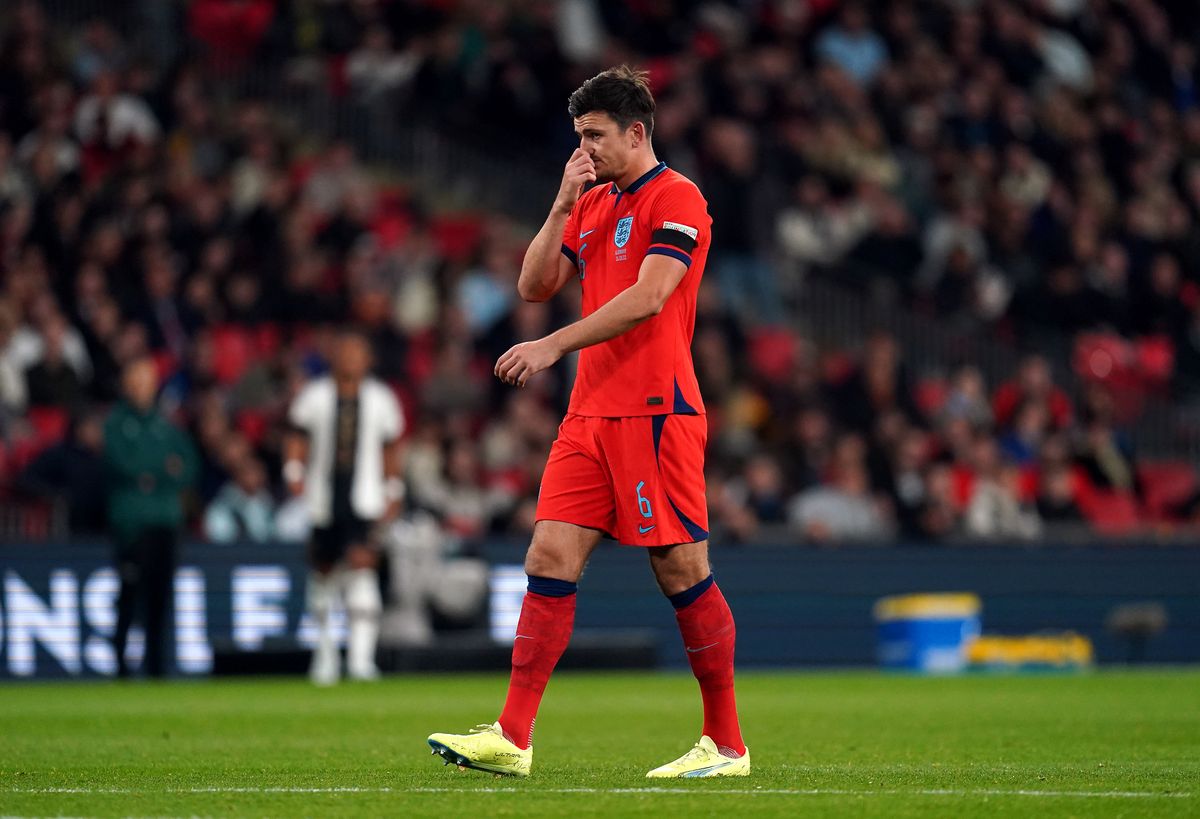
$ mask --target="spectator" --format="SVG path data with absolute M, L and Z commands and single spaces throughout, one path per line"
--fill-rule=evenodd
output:
M 160 136 L 160 126 L 147 104 L 137 96 L 121 92 L 119 78 L 113 71 L 103 70 L 97 73 L 91 85 L 91 92 L 80 101 L 75 113 L 75 133 L 84 150 L 84 166 L 85 178 L 95 180 L 106 174 L 131 153 L 141 147 L 157 142 Z
M 1084 518 L 1076 500 L 1075 483 L 1074 477 L 1069 467 L 1064 464 L 1057 464 L 1045 467 L 1039 479 L 1037 503 L 1038 515 L 1044 520 L 1048 527 L 1059 527 L 1063 525 L 1083 525 Z
M 837 390 L 838 417 L 850 428 L 861 431 L 869 429 L 877 415 L 890 410 L 897 410 L 910 420 L 916 418 L 919 414 L 913 402 L 907 376 L 900 358 L 899 346 L 894 336 L 884 330 L 872 333 L 865 343 L 860 366 Z
M 365 103 L 372 103 L 383 99 L 401 89 L 412 80 L 419 65 L 419 58 L 415 53 L 393 51 L 391 34 L 385 26 L 376 24 L 369 27 L 363 37 L 361 45 L 349 55 L 346 66 L 347 77 L 354 92 L 359 100 Z
M 1114 418 L 1115 410 L 1112 395 L 1102 386 L 1093 386 L 1087 393 L 1081 427 L 1076 445 L 1076 459 L 1094 485 L 1105 489 L 1128 493 L 1140 492 L 1133 447 L 1127 435 L 1116 428 Z
M 887 47 L 882 38 L 870 28 L 870 20 L 865 4 L 852 0 L 844 5 L 838 23 L 829 27 L 817 40 L 816 51 L 821 58 L 836 65 L 860 85 L 870 85 L 882 69 L 888 58 Z
M 881 540 L 891 535 L 891 526 L 875 499 L 870 495 L 868 475 L 864 465 L 853 458 L 842 458 L 843 463 L 838 464 L 831 484 L 812 488 L 793 498 L 788 507 L 789 526 L 809 540 L 819 543 L 833 543 L 862 540 Z
M 1042 403 L 1049 415 L 1052 428 L 1058 430 L 1064 429 L 1071 421 L 1072 411 L 1071 404 L 1065 392 L 1053 383 L 1049 364 L 1044 357 L 1036 354 L 1028 356 L 1021 362 L 1016 378 L 1003 384 L 993 395 L 992 404 L 997 426 L 1004 430 L 1012 423 L 1018 408 L 1028 402 Z
M 1022 504 L 1020 488 L 1021 475 L 1018 469 L 1002 461 L 994 439 L 983 437 L 977 443 L 975 460 L 976 478 L 971 497 L 965 513 L 965 529 L 968 535 L 983 538 L 1009 538 L 1021 540 L 1036 539 L 1041 533 L 1041 521 L 1036 511 Z
M 733 496 L 732 501 L 745 508 L 752 514 L 755 528 L 760 524 L 776 524 L 785 522 L 786 502 L 785 487 L 783 473 L 776 459 L 766 454 L 758 454 L 749 459 L 742 471 L 741 477 L 730 483 L 729 490 Z
M 46 291 L 35 297 L 28 312 L 34 321 L 17 329 L 10 341 L 9 353 L 12 363 L 27 371 L 42 361 L 45 356 L 47 341 L 52 338 L 61 350 L 57 353 L 72 368 L 80 381 L 86 383 L 92 376 L 92 366 L 82 334 L 66 322 L 53 296 Z
M 992 412 L 987 400 L 985 384 L 982 374 L 977 367 L 963 366 L 955 373 L 948 394 L 942 407 L 943 421 L 954 419 L 963 419 L 975 429 L 987 429 L 991 426 Z
M 86 410 L 73 415 L 67 439 L 44 450 L 26 467 L 16 481 L 18 487 L 32 495 L 61 502 L 67 511 L 71 535 L 97 536 L 103 533 L 106 521 L 105 496 L 96 489 L 105 485 L 104 430 L 101 416 Z
M 890 456 L 884 489 L 890 500 L 895 513 L 899 534 L 903 537 L 916 540 L 924 539 L 927 534 L 922 519 L 930 499 L 926 479 L 929 451 L 929 444 L 926 434 L 916 429 L 909 429 L 904 432 Z
M 85 24 L 76 47 L 72 65 L 76 80 L 83 86 L 89 86 L 97 75 L 104 71 L 117 72 L 124 67 L 125 59 L 119 35 L 104 19 L 94 19 Z
M 710 257 L 711 269 L 728 302 L 748 321 L 775 323 L 782 318 L 775 274 L 757 252 L 756 239 L 760 222 L 756 215 L 757 190 L 765 184 L 756 149 L 754 132 L 744 124 L 735 121 L 717 120 L 706 128 L 706 168 L 703 178 L 713 224 L 713 252 Z
M 1044 441 L 1049 431 L 1049 413 L 1046 405 L 1035 400 L 1023 403 L 1017 411 L 1011 430 L 1000 439 L 1000 445 L 1003 457 L 1020 467 L 1028 467 L 1035 464 Z
M 223 486 L 206 509 L 204 519 L 204 532 L 208 540 L 215 543 L 266 542 L 274 537 L 273 515 L 274 503 L 267 489 L 266 471 L 260 461 L 248 456 L 234 468 L 234 478 Z
M 45 321 L 42 336 L 42 354 L 39 361 L 26 371 L 25 375 L 28 386 L 29 404 L 36 406 L 54 406 L 72 409 L 79 407 L 84 398 L 84 385 L 75 371 L 65 358 L 66 323 L 62 316 L 55 314 Z
M 24 368 L 14 355 L 13 341 L 17 323 L 15 313 L 11 305 L 0 299 L 0 423 L 0 429 L 7 429 L 10 418 L 22 413 L 26 406 L 28 394 Z
M 928 469 L 925 474 L 926 496 L 919 513 L 919 528 L 921 539 L 931 541 L 940 541 L 955 535 L 959 530 L 961 522 L 955 495 L 953 471 L 947 462 L 934 462 Z

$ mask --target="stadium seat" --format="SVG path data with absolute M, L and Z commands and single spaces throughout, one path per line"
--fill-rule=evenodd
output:
M 238 429 L 254 447 L 260 445 L 266 434 L 269 424 L 269 420 L 265 412 L 254 410 L 244 410 L 238 413 L 236 425 Z
M 1089 491 L 1081 493 L 1078 500 L 1083 514 L 1098 532 L 1108 535 L 1119 535 L 1132 533 L 1138 529 L 1142 523 L 1136 498 L 1132 493 L 1092 487 Z
M 781 381 L 787 378 L 796 364 L 797 354 L 797 339 L 793 333 L 784 328 L 763 328 L 753 332 L 748 339 L 748 358 L 756 375 L 768 381 Z
M 255 341 L 246 329 L 233 325 L 223 325 L 212 330 L 212 342 L 214 347 L 215 375 L 220 383 L 229 384 L 236 382 L 249 367 L 255 356 Z
M 953 499 L 956 506 L 960 511 L 966 509 L 972 498 L 977 480 L 977 476 L 973 469 L 966 465 L 957 464 L 952 467 L 951 473 L 953 494 Z
M 482 238 L 483 226 L 480 218 L 473 215 L 460 215 L 452 217 L 441 217 L 434 221 L 432 228 L 434 237 L 441 252 L 451 260 L 462 262 L 467 261 L 476 250 Z
M 1085 381 L 1114 384 L 1119 383 L 1127 383 L 1135 378 L 1135 355 L 1131 344 L 1121 337 L 1107 333 L 1083 333 L 1077 337 L 1072 360 L 1073 367 L 1078 376 Z
M 1142 485 L 1144 505 L 1147 515 L 1154 520 L 1161 521 L 1171 520 L 1174 516 L 1172 510 L 1192 497 L 1196 493 L 1198 483 L 1195 466 L 1185 461 L 1162 461 L 1141 464 L 1137 471 Z
M 1165 389 L 1169 383 L 1174 372 L 1175 356 L 1174 345 L 1168 337 L 1160 335 L 1137 338 L 1133 343 L 1138 371 L 1148 388 L 1158 391 Z
M 153 359 L 160 381 L 167 381 L 175 372 L 178 366 L 178 362 L 175 356 L 167 350 L 161 350 L 154 354 Z
M 933 418 L 940 414 L 949 393 L 948 385 L 945 379 L 939 376 L 921 378 L 914 387 L 914 399 L 918 409 L 928 418 Z
M 68 411 L 62 407 L 52 406 L 35 406 L 28 410 L 27 417 L 34 434 L 34 441 L 39 451 L 63 440 L 66 436 L 69 428 L 70 418 Z
M 410 337 L 407 358 L 407 370 L 415 387 L 419 388 L 430 378 L 436 365 L 436 349 L 437 341 L 432 331 L 426 331 Z
M 825 381 L 831 385 L 843 384 L 854 372 L 855 366 L 853 357 L 847 352 L 840 350 L 831 350 L 822 357 L 822 371 Z
M 254 328 L 254 345 L 256 357 L 261 360 L 273 358 L 280 348 L 282 341 L 282 335 L 279 325 L 272 323 L 265 323 Z

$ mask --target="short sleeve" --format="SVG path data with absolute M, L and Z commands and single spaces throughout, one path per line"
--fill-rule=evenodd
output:
M 381 385 L 380 390 L 381 397 L 379 419 L 381 437 L 386 442 L 393 442 L 397 440 L 403 435 L 405 426 L 404 416 L 398 399 L 389 387 Z
M 561 249 L 562 254 L 568 258 L 572 264 L 578 267 L 579 239 L 579 212 L 582 200 L 582 195 L 569 214 L 563 233 Z
M 297 395 L 293 400 L 288 413 L 288 422 L 295 428 L 302 431 L 310 431 L 315 422 L 316 408 L 316 392 L 313 384 L 309 382 Z
M 660 193 L 650 210 L 651 218 L 651 239 L 645 255 L 664 255 L 678 260 L 690 268 L 696 247 L 707 248 L 710 241 L 711 218 L 708 213 L 706 201 L 695 186 L 690 184 L 674 185 Z

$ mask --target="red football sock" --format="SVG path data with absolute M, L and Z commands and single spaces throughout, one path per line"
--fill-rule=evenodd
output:
M 499 722 L 506 735 L 522 750 L 530 745 L 536 715 L 544 690 L 554 668 L 567 646 L 572 632 L 576 601 L 574 592 L 557 596 L 550 596 L 530 591 L 525 595 L 513 648 L 511 677 L 506 700 Z
M 703 702 L 704 721 L 703 734 L 711 738 L 720 749 L 727 749 L 740 756 L 745 752 L 737 714 L 734 690 L 734 657 L 736 630 L 732 613 L 718 587 L 708 579 L 692 589 L 698 590 L 708 584 L 700 594 L 689 601 L 691 590 L 672 596 L 672 602 L 677 605 L 676 616 L 693 673 L 699 683 Z

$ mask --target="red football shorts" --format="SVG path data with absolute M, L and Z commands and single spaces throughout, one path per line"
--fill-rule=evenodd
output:
M 536 520 L 556 520 L 603 531 L 624 545 L 663 546 L 707 540 L 708 520 L 704 474 L 704 454 L 707 437 L 707 416 L 679 414 L 609 418 L 568 414 L 561 424 L 544 470 L 536 513 Z

